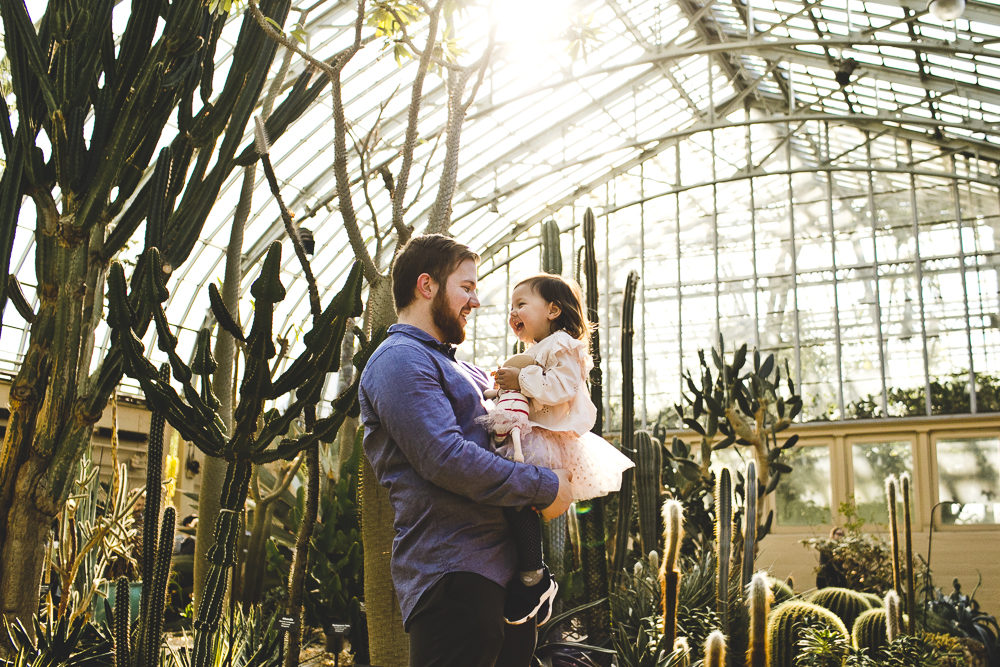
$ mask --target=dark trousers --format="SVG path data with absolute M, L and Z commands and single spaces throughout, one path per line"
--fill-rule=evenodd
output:
M 505 589 L 481 575 L 465 572 L 445 574 L 436 584 L 422 594 L 407 625 L 410 649 L 410 667 L 529 667 L 535 646 L 536 636 L 535 618 L 516 626 L 505 624 L 503 613 Z

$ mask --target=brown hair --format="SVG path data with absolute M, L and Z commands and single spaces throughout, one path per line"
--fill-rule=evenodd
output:
M 556 304 L 561 310 L 560 314 L 552 323 L 552 331 L 563 330 L 573 337 L 583 341 L 589 350 L 590 344 L 590 337 L 593 326 L 586 317 L 581 288 L 576 281 L 567 279 L 559 275 L 542 273 L 519 281 L 515 286 L 528 285 L 533 292 L 537 294 L 548 303 Z
M 429 234 L 412 237 L 396 257 L 392 272 L 394 302 L 397 313 L 409 306 L 415 299 L 414 291 L 419 276 L 426 273 L 440 286 L 444 286 L 448 278 L 462 262 L 471 259 L 478 263 L 480 259 L 478 254 L 452 238 L 441 234 Z

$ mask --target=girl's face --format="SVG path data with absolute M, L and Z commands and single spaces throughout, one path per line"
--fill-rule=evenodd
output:
M 556 304 L 547 302 L 532 289 L 530 285 L 522 284 L 514 288 L 512 295 L 512 301 L 509 324 L 520 342 L 533 343 L 539 341 L 552 333 L 552 323 L 561 313 L 560 307 Z

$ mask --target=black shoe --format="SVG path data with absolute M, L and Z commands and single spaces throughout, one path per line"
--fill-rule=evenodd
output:
M 504 615 L 507 623 L 513 625 L 520 625 L 539 614 L 543 617 L 539 625 L 545 623 L 550 618 L 552 603 L 555 595 L 558 590 L 558 586 L 546 567 L 541 580 L 533 586 L 526 586 L 516 574 L 508 586 L 504 610 Z

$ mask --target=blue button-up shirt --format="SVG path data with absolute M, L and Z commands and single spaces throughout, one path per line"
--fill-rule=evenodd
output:
M 389 329 L 390 336 L 372 356 L 362 375 L 359 394 L 362 419 L 365 427 L 364 448 L 380 484 L 387 488 L 395 516 L 391 570 L 405 624 L 422 593 L 448 572 L 473 572 L 505 587 L 515 572 L 517 558 L 509 527 L 501 508 L 505 506 L 545 508 L 556 499 L 558 477 L 548 469 L 512 462 L 496 455 L 485 428 L 474 420 L 486 413 L 482 391 L 492 384 L 485 373 L 473 365 L 451 358 L 434 338 L 415 326 L 396 324 Z

